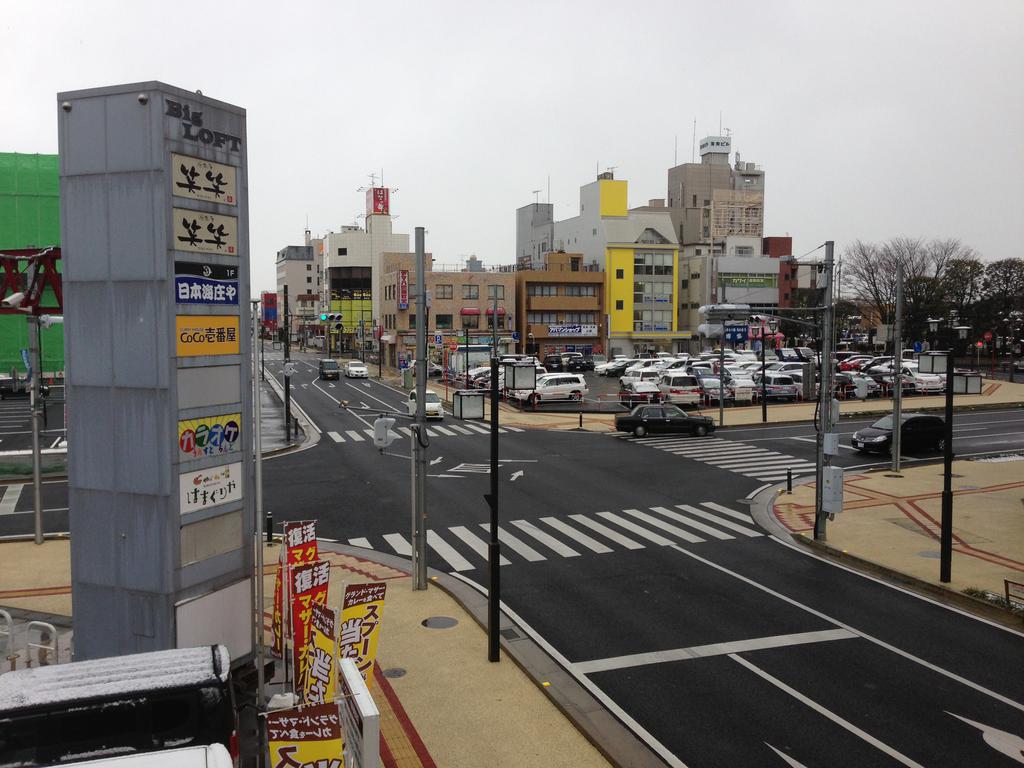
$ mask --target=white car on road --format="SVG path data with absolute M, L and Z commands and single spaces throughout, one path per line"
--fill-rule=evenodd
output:
M 354 360 L 346 363 L 344 370 L 346 378 L 369 378 L 368 370 L 365 364 L 359 361 L 355 361 Z
M 427 390 L 425 394 L 425 412 L 426 418 L 431 419 L 443 420 L 444 416 L 444 412 L 442 402 L 438 395 L 431 390 Z M 409 394 L 408 399 L 408 414 L 415 417 L 417 404 L 416 390 L 412 390 Z

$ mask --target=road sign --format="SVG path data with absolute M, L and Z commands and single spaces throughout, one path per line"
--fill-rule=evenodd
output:
M 984 340 L 987 341 L 991 341 L 993 337 L 993 333 L 990 331 L 986 331 L 983 336 Z
M 458 343 L 456 342 L 450 342 L 449 345 L 449 350 L 455 353 L 458 349 Z
M 518 331 L 513 331 L 511 335 L 512 339 L 514 342 L 518 342 L 520 339 L 520 335 Z
M 434 334 L 434 345 L 439 347 L 443 346 L 443 338 L 442 334 Z

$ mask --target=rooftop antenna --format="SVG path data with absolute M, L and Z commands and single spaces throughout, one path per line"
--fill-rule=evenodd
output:
M 610 166 L 606 168 L 606 171 L 610 173 L 614 176 L 614 172 L 617 167 L 618 166 Z
M 368 175 L 371 181 L 371 187 L 375 187 L 376 186 L 377 174 L 373 172 L 372 172 Z
M 674 149 L 673 166 L 678 165 L 678 134 L 676 134 L 674 138 Z
M 539 193 L 543 190 L 539 189 L 536 189 L 531 192 L 535 195 L 535 204 L 536 206 L 539 202 Z
M 693 130 L 692 147 L 691 162 L 696 162 L 696 125 L 697 121 L 695 116 L 693 123 Z

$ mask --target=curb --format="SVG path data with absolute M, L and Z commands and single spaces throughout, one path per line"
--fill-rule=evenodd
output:
M 940 585 L 926 581 L 873 561 L 865 557 L 839 549 L 825 542 L 819 542 L 805 535 L 792 532 L 778 521 L 773 512 L 774 503 L 786 485 L 778 484 L 761 491 L 752 500 L 751 511 L 755 521 L 772 535 L 808 550 L 821 557 L 843 565 L 864 574 L 877 577 L 929 598 L 941 604 L 954 607 L 989 621 L 1015 629 L 1024 623 L 1024 618 L 985 601 Z M 794 487 L 811 484 L 814 478 L 808 477 L 794 483 Z
M 499 619 L 501 649 L 533 682 L 586 739 L 613 765 L 634 768 L 666 768 L 667 764 L 584 688 L 575 678 L 537 644 L 503 609 Z M 446 573 L 428 568 L 428 580 L 446 593 L 486 632 L 487 626 L 487 598 L 468 583 Z M 385 553 L 331 542 L 328 546 L 329 550 L 377 562 L 411 575 L 410 560 Z M 480 654 L 486 653 L 486 645 L 481 643 Z

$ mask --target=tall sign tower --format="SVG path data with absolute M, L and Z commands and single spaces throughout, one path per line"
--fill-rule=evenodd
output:
M 225 644 L 236 662 L 252 655 L 253 472 L 246 117 L 243 109 L 156 81 L 58 94 L 62 239 L 66 256 L 64 272 L 71 565 L 76 657 L 81 659 L 218 642 Z

